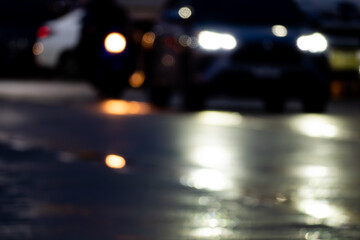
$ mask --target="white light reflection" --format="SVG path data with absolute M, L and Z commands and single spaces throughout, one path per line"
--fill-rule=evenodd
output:
M 180 181 L 183 185 L 198 189 L 204 189 L 214 191 L 220 191 L 228 189 L 231 187 L 231 183 L 229 179 L 226 178 L 224 174 L 220 172 L 215 170 L 205 169 L 201 169 L 193 172 L 188 176 L 185 176 L 181 177 Z
M 347 223 L 348 221 L 348 217 L 347 217 L 337 208 L 336 207 L 329 204 L 327 202 L 314 200 L 305 200 L 299 204 L 299 210 L 313 217 L 318 220 L 325 222 L 329 225 L 334 226 L 339 226 Z
M 312 232 L 308 232 L 305 234 L 305 238 L 306 240 L 310 240 L 327 239 L 332 239 L 332 236 L 330 232 L 322 231 L 310 231 Z
M 301 169 L 301 170 L 304 176 L 307 177 L 316 178 L 320 177 L 324 177 L 328 176 L 329 172 L 328 168 L 323 166 L 308 166 Z
M 339 132 L 337 127 L 330 122 L 327 118 L 321 116 L 313 115 L 309 115 L 311 116 L 301 117 L 297 118 L 293 123 L 293 125 L 297 130 L 306 135 L 311 137 L 318 138 L 333 138 L 337 136 Z
M 300 209 L 305 213 L 316 218 L 321 219 L 327 218 L 329 217 L 335 213 L 335 210 L 325 203 L 312 200 L 306 200 L 300 204 Z
M 242 116 L 238 113 L 216 112 L 218 111 L 202 111 L 204 112 L 200 112 L 197 116 L 198 122 L 199 120 L 202 124 L 220 126 L 240 126 L 242 122 Z
M 207 238 L 218 237 L 226 237 L 231 235 L 232 234 L 230 230 L 224 228 L 216 227 L 218 228 L 205 227 L 207 228 L 202 228 L 196 229 L 193 231 L 191 235 L 192 235 L 195 237 Z
M 223 148 L 218 146 L 204 146 L 202 147 L 196 148 L 191 157 L 193 161 L 203 167 L 215 168 L 219 168 L 229 166 L 231 159 L 230 152 Z

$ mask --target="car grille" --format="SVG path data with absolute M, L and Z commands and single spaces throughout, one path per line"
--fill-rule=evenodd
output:
M 233 62 L 262 63 L 278 63 L 282 64 L 283 63 L 296 64 L 301 62 L 301 54 L 297 49 L 292 46 L 281 44 L 275 44 L 271 43 L 271 45 L 267 46 L 260 44 L 248 44 L 243 46 L 237 51 L 233 54 L 232 58 Z

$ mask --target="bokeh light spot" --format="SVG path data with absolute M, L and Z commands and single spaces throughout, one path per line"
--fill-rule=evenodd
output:
M 274 25 L 272 28 L 272 32 L 275 36 L 280 37 L 286 37 L 288 33 L 287 28 L 285 26 L 281 25 Z
M 141 42 L 142 46 L 145 48 L 152 48 L 155 40 L 156 36 L 154 32 L 146 32 L 143 36 Z
M 187 7 L 183 7 L 179 9 L 178 13 L 181 18 L 186 19 L 190 18 L 192 14 L 192 10 L 189 7 L 185 6 Z
M 110 155 L 108 155 L 105 160 L 106 165 L 110 168 L 116 169 L 120 169 L 125 167 L 126 163 L 125 159 L 121 156 L 116 155 L 112 154 Z
M 129 79 L 129 83 L 131 87 L 135 88 L 139 88 L 140 87 L 144 84 L 145 80 L 145 73 L 142 71 L 135 71 L 131 76 Z
M 35 56 L 41 55 L 43 53 L 44 49 L 43 43 L 39 42 L 36 42 L 33 46 L 32 51 Z
M 126 47 L 126 40 L 124 36 L 122 34 L 118 33 L 111 33 L 106 37 L 104 45 L 105 43 L 105 46 L 106 50 L 111 53 L 120 53 L 124 51 Z

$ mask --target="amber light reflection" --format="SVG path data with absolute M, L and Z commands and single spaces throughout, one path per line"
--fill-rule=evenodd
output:
M 110 168 L 116 169 L 120 169 L 125 167 L 126 163 L 126 160 L 121 156 L 115 155 L 111 154 L 113 155 L 108 155 L 105 160 L 106 165 Z
M 147 104 L 134 101 L 130 101 L 130 102 L 122 100 L 107 100 L 101 104 L 101 108 L 104 113 L 112 115 L 137 115 L 146 114 L 150 112 L 150 106 Z

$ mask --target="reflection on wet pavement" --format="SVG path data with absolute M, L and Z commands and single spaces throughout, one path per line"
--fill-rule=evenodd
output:
M 114 115 L 138 115 L 145 114 L 149 113 L 151 109 L 150 105 L 146 103 L 142 103 L 134 101 L 128 102 L 130 101 L 118 100 L 107 100 L 102 103 L 101 104 L 102 111 L 107 114 Z
M 157 114 L 141 103 L 110 100 L 94 107 L 96 111 L 66 109 L 39 107 L 34 115 L 21 111 L 12 110 L 12 115 L 24 121 L 15 121 L 10 126 L 6 123 L 8 119 L 0 120 L 1 131 L 0 136 L 0 239 L 76 239 L 99 240 L 155 239 L 159 240 L 184 239 L 360 239 L 360 222 L 358 160 L 360 155 L 358 126 L 349 124 L 345 118 L 322 115 L 308 115 L 260 116 L 227 112 L 209 111 L 197 113 L 187 113 Z

